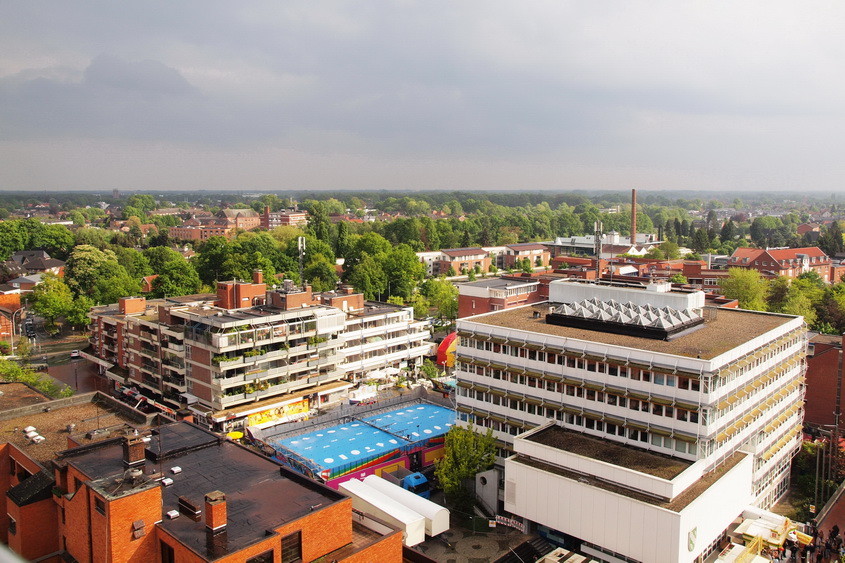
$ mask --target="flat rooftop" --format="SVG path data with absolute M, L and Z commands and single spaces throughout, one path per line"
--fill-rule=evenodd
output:
M 545 319 L 550 307 L 558 304 L 546 303 L 504 310 L 469 318 L 463 321 L 509 329 L 513 329 L 549 335 L 560 338 L 568 338 L 661 353 L 704 359 L 712 359 L 791 321 L 794 317 L 769 313 L 706 307 L 705 323 L 695 330 L 667 341 L 636 336 L 606 333 L 601 331 L 548 324 Z M 540 314 L 538 318 L 534 318 L 535 311 Z
M 527 437 L 527 440 L 572 453 L 601 461 L 664 479 L 671 480 L 691 466 L 692 462 L 601 439 L 585 434 L 568 430 L 556 425 L 552 425 Z
M 162 488 L 162 521 L 158 524 L 204 558 L 213 560 L 242 549 L 266 537 L 267 533 L 312 512 L 312 507 L 327 507 L 347 497 L 281 466 L 272 460 L 188 423 L 181 422 L 163 426 L 153 431 L 147 447 L 144 474 L 136 484 L 123 483 L 125 469 L 122 463 L 122 446 L 118 440 L 100 447 L 78 452 L 71 450 L 63 453 L 62 461 L 80 468 L 92 477 L 92 486 L 109 498 L 122 497 L 135 491 L 161 485 L 154 479 L 159 472 L 172 479 L 174 484 Z M 217 489 L 226 495 L 228 521 L 225 542 L 208 541 L 204 519 L 195 520 L 184 514 L 175 519 L 166 518 L 165 512 L 178 509 L 178 497 L 185 497 L 202 510 L 205 495 Z M 176 475 L 169 471 L 177 465 L 183 470 Z
M 740 462 L 748 454 L 738 451 L 730 456 L 718 466 L 705 474 L 694 483 L 673 499 L 659 498 L 617 484 L 602 480 L 555 465 L 519 454 L 510 459 L 515 462 L 615 493 L 676 512 L 680 512 L 713 485 L 726 473 Z M 625 446 L 614 446 L 618 448 L 632 450 L 631 454 L 621 454 L 616 459 L 600 457 L 601 451 L 597 445 L 595 450 L 589 455 L 581 451 L 573 452 L 590 457 L 660 477 L 655 473 L 664 472 L 666 476 L 673 473 L 671 462 L 654 460 L 653 467 L 647 456 L 662 457 L 636 448 Z M 596 442 L 602 441 L 581 434 L 560 429 L 578 437 Z M 689 465 L 690 463 L 683 460 L 675 460 L 680 463 Z
M 52 399 L 28 386 L 24 384 L 15 382 L 6 383 L 0 383 L 0 412 L 21 407 L 47 402 Z
M 535 278 L 527 278 L 523 280 L 519 280 L 500 278 L 493 278 L 460 284 L 460 287 L 468 286 L 469 287 L 477 287 L 495 289 L 504 289 L 532 284 L 538 284 L 539 280 Z
M 137 427 L 131 420 L 118 412 L 110 409 L 106 404 L 86 402 L 79 404 L 57 407 L 45 402 L 43 407 L 50 410 L 20 416 L 0 421 L 0 433 L 3 441 L 13 444 L 42 465 L 54 458 L 57 452 L 67 449 L 76 443 L 83 445 L 90 444 L 116 437 L 130 435 Z M 32 443 L 25 435 L 22 429 L 30 426 L 35 427 L 37 432 L 46 440 L 38 444 Z M 72 423 L 76 425 L 71 434 L 67 431 L 67 426 Z

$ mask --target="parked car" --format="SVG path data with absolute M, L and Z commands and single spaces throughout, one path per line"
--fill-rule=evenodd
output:
M 70 358 L 73 359 L 77 359 L 81 357 L 80 352 L 79 350 L 72 350 L 70 353 Z

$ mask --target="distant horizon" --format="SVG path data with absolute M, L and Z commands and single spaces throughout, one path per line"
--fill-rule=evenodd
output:
M 375 193 L 390 194 L 438 194 L 455 193 L 548 194 L 603 195 L 630 194 L 632 188 L 607 189 L 507 188 L 484 188 L 462 189 L 445 188 L 435 189 L 392 189 L 382 188 L 364 189 L 324 188 L 314 189 L 292 188 L 261 189 L 249 188 L 187 188 L 183 189 L 127 188 L 102 188 L 28 189 L 0 188 L 0 194 L 12 195 L 63 194 L 110 194 L 116 189 L 121 195 L 128 194 L 198 194 L 209 193 L 247 196 L 251 194 L 305 194 L 316 192 L 323 194 L 348 195 Z M 774 198 L 789 196 L 799 198 L 835 198 L 839 192 L 828 190 L 783 190 L 778 192 L 747 190 L 724 190 L 641 188 L 637 187 L 637 192 L 652 195 L 683 195 L 709 199 L 740 198 L 747 196 L 757 197 L 770 195 Z

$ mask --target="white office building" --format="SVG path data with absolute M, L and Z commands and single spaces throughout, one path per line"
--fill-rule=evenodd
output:
M 806 334 L 802 317 L 705 307 L 702 292 L 673 292 L 669 285 L 627 286 L 563 280 L 549 284 L 549 302 L 460 319 L 457 372 L 459 418 L 493 430 L 506 460 L 504 509 L 555 531 L 576 537 L 606 561 L 694 561 L 715 549 L 729 524 L 749 504 L 768 509 L 788 489 L 790 460 L 800 447 Z M 579 442 L 613 445 L 609 451 L 575 447 Z M 675 468 L 667 473 L 650 469 L 664 465 Z M 647 530 L 640 529 L 648 522 L 656 523 Z M 654 552 L 655 542 L 666 547 Z

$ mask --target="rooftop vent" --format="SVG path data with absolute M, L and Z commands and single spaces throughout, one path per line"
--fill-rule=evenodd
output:
M 703 323 L 704 318 L 690 311 L 679 310 L 669 307 L 640 306 L 630 302 L 621 303 L 614 300 L 604 301 L 594 298 L 579 302 L 563 304 L 548 315 L 546 319 L 549 324 L 579 328 L 665 340 L 678 333 Z

